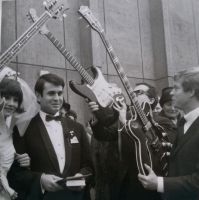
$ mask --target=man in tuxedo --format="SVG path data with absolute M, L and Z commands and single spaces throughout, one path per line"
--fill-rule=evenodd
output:
M 176 102 L 176 106 L 183 110 L 185 114 L 183 118 L 179 121 L 177 131 L 177 136 L 171 151 L 169 167 L 169 173 L 168 177 L 157 177 L 153 170 L 149 166 L 145 166 L 148 171 L 148 175 L 146 176 L 139 174 L 138 177 L 142 184 L 146 189 L 153 190 L 163 193 L 163 196 L 168 200 L 198 200 L 199 198 L 199 134 L 199 66 L 191 69 L 183 71 L 178 74 L 174 78 L 175 82 L 173 92 L 174 98 Z
M 58 114 L 63 103 L 63 96 L 64 82 L 61 78 L 54 74 L 45 74 L 38 78 L 35 87 L 35 93 L 37 97 L 37 100 L 40 105 L 40 112 L 31 120 L 23 137 L 20 137 L 16 131 L 13 138 L 16 151 L 20 153 L 27 152 L 31 160 L 30 169 L 29 171 L 17 170 L 12 170 L 10 177 L 11 181 L 15 186 L 19 185 L 24 188 L 29 184 L 27 199 L 43 199 L 47 200 L 56 199 L 63 200 L 67 199 L 80 200 L 84 199 L 85 186 L 81 185 L 74 187 L 65 187 L 62 185 L 58 184 L 58 181 L 69 176 L 79 176 L 86 175 L 91 173 L 89 146 L 88 140 L 86 134 L 82 125 L 68 118 L 62 117 Z

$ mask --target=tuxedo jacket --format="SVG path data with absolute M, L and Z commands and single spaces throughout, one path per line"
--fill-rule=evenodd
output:
M 63 129 L 65 149 L 65 166 L 62 174 L 60 171 L 59 166 L 56 154 L 48 134 L 45 126 L 39 114 L 37 114 L 31 121 L 23 137 L 20 137 L 17 132 L 14 133 L 13 138 L 15 148 L 17 153 L 27 153 L 31 159 L 30 170 L 23 173 L 19 169 L 20 173 L 12 173 L 17 178 L 16 183 L 20 185 L 25 188 L 25 186 L 29 185 L 37 180 L 38 184 L 40 181 L 40 177 L 42 173 L 51 174 L 64 178 L 68 176 L 72 176 L 78 173 L 86 174 L 91 173 L 91 162 L 89 149 L 89 145 L 88 141 L 87 136 L 82 125 L 68 118 L 62 118 L 61 122 Z M 71 142 L 76 137 L 75 142 Z M 11 174 L 11 178 L 14 179 L 14 178 Z
M 170 155 L 169 173 L 169 177 L 164 178 L 164 183 L 165 195 L 168 200 L 199 200 L 199 117 L 198 117 L 184 135 L 179 127 L 178 134 Z

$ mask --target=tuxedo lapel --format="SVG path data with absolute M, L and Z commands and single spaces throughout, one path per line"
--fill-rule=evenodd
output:
M 63 172 L 63 174 L 66 174 L 70 166 L 71 160 L 71 154 L 72 148 L 70 142 L 70 130 L 68 121 L 66 120 L 67 119 L 62 117 L 61 121 L 63 129 L 64 140 L 65 146 L 65 166 Z
M 39 132 L 43 141 L 45 148 L 47 149 L 48 155 L 52 163 L 56 170 L 56 171 L 60 172 L 59 165 L 56 154 L 51 141 L 45 126 L 39 114 L 37 116 L 37 120 L 38 124 Z
M 176 140 L 177 140 L 176 143 L 177 141 L 176 148 L 175 146 L 172 152 L 172 156 L 173 156 L 188 142 L 193 136 L 195 134 L 198 132 L 199 124 L 199 117 L 198 117 L 189 128 L 185 134 L 181 133 L 177 133 L 179 134 Z M 183 130 L 178 130 L 181 131 Z

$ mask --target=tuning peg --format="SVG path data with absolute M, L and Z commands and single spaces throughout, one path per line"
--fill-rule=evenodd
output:
M 67 15 L 65 13 L 62 15 L 64 19 L 65 17 L 66 19 Z

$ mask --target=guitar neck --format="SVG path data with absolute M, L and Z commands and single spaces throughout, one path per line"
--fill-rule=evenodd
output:
M 55 38 L 51 32 L 47 32 L 49 33 L 45 34 L 46 36 L 53 44 L 61 53 L 69 62 L 80 74 L 84 80 L 85 81 L 90 85 L 93 85 L 94 81 L 92 77 L 90 75 L 84 68 L 84 67 L 81 66 L 77 60 L 72 54 L 71 56 L 71 53 L 67 51 L 63 45 Z
M 20 52 L 25 45 L 39 30 L 46 21 L 51 17 L 47 11 L 41 15 L 41 16 L 23 35 L 6 50 L 0 57 L 0 70 L 11 61 L 16 54 Z
M 143 124 L 143 125 L 147 125 L 147 124 L 149 121 L 146 116 L 137 100 L 134 98 L 136 97 L 135 94 L 125 73 L 122 66 L 121 65 L 118 58 L 115 53 L 112 46 L 108 40 L 105 35 L 104 30 L 102 30 L 98 32 L 101 38 L 108 53 L 114 66 L 115 66 L 116 71 L 117 71 L 121 81 L 128 95 L 131 102 L 135 108 Z

